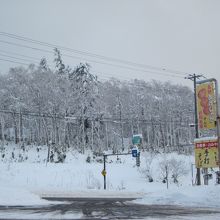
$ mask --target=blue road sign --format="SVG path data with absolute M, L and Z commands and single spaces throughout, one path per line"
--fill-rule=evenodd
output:
M 137 157 L 138 155 L 138 150 L 136 149 L 132 149 L 132 157 Z

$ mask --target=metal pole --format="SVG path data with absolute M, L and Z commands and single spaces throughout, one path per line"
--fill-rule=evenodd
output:
M 104 155 L 104 168 L 103 170 L 105 174 L 104 176 L 103 174 L 104 178 L 104 190 L 106 190 L 106 155 Z
M 216 121 L 217 125 L 217 130 L 218 146 L 218 159 L 219 171 L 220 169 L 220 117 L 219 113 L 218 98 L 218 87 L 217 80 L 214 79 L 215 84 L 215 88 L 216 102 L 216 113 L 217 119 L 216 117 L 217 123 Z
M 168 166 L 166 164 L 165 168 L 166 172 L 166 178 L 167 188 L 167 190 L 169 185 L 168 180 Z
M 204 185 L 208 185 L 208 168 L 204 168 Z
M 198 123 L 197 106 L 197 98 L 196 83 L 196 78 L 197 78 L 196 74 L 193 74 L 194 88 L 194 97 L 195 113 L 195 126 L 196 138 L 199 138 L 199 134 Z M 201 179 L 200 168 L 197 168 L 197 175 L 196 173 L 197 181 L 197 185 L 201 185 Z
M 136 166 L 139 167 L 140 167 L 140 152 L 139 152 L 136 158 Z
M 192 187 L 194 185 L 193 180 L 194 180 L 193 169 L 193 164 L 191 164 L 191 169 L 192 181 Z

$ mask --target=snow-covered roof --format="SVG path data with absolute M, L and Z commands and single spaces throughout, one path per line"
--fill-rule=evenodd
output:
M 214 136 L 211 137 L 203 137 L 194 139 L 194 142 L 209 141 L 217 141 L 218 139 L 218 137 Z

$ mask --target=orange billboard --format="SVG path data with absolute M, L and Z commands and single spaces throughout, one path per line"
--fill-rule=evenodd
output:
M 198 127 L 200 131 L 205 130 L 214 129 L 216 128 L 217 112 L 215 88 L 215 82 L 213 81 L 208 81 L 208 82 L 197 84 L 196 90 L 197 100 L 197 107 L 198 123 Z

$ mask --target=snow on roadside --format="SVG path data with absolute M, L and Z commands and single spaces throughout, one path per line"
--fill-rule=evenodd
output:
M 62 197 L 69 198 L 125 198 L 130 199 L 135 198 L 133 199 L 142 198 L 144 195 L 144 193 L 140 192 L 119 191 L 115 191 L 111 190 L 112 191 L 104 190 L 80 190 L 76 191 L 58 191 L 60 192 L 55 191 L 41 192 L 40 196 L 43 197 L 54 197 L 58 198 Z
M 215 185 L 211 186 L 188 186 L 169 189 L 168 190 L 166 189 L 155 191 L 150 192 L 147 194 L 141 199 L 136 200 L 135 203 L 144 204 L 165 205 L 169 204 L 170 205 L 176 205 L 194 207 L 211 207 L 213 208 L 220 207 L 220 195 L 219 197 L 220 186 L 218 185 Z
M 20 187 L 11 187 L 1 186 L 0 189 L 0 205 L 5 206 L 24 206 L 41 205 L 45 205 L 52 204 L 52 203 L 45 200 L 43 200 L 37 195 L 27 190 L 19 188 Z
M 173 205 L 219 207 L 220 201 L 219 192 L 220 186 L 215 185 L 215 179 L 211 180 L 209 186 L 192 186 L 190 168 L 194 158 L 191 156 L 179 155 L 175 153 L 165 155 L 161 154 L 153 155 L 144 155 L 148 153 L 142 153 L 141 164 L 140 168 L 135 167 L 135 159 L 130 156 L 109 157 L 106 165 L 107 171 L 107 191 L 103 191 L 103 177 L 101 174 L 103 167 L 103 163 L 96 162 L 95 159 L 90 163 L 86 163 L 87 155 L 82 155 L 71 152 L 67 155 L 67 160 L 63 163 L 49 163 L 46 165 L 45 160 L 47 153 L 46 148 L 39 151 L 30 147 L 25 155 L 29 158 L 23 162 L 12 160 L 9 146 L 5 153 L 5 157 L 0 160 L 0 205 L 47 205 L 53 203 L 40 199 L 40 195 L 63 195 L 77 197 L 131 197 L 144 198 L 133 201 L 142 204 L 160 204 Z M 179 178 L 179 186 L 174 184 L 170 174 L 169 190 L 166 189 L 166 184 L 162 183 L 161 173 L 159 166 L 161 161 L 172 159 L 173 157 L 178 161 L 185 161 L 181 165 L 186 166 L 187 174 Z M 150 184 L 146 178 L 146 167 L 149 168 L 149 172 L 152 176 L 154 181 Z M 18 156 L 21 150 L 15 151 L 15 146 L 11 147 L 14 152 Z

